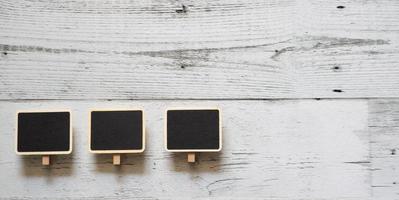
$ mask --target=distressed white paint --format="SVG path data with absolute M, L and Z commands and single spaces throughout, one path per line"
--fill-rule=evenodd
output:
M 309 98 L 399 97 L 399 39 L 399 6 L 396 0 L 365 1 L 273 0 L 172 1 L 104 1 L 81 0 L 60 2 L 42 1 L 14 1 L 0 0 L 0 92 L 0 99 L 205 99 Z M 179 11 L 184 4 L 186 12 Z M 345 6 L 344 10 L 336 7 Z
M 369 102 L 370 111 L 369 118 L 370 140 L 370 146 L 371 150 L 370 153 L 372 164 L 372 168 L 373 174 L 372 178 L 373 196 L 380 200 L 393 199 L 399 199 L 399 100 L 373 100 Z
M 234 199 L 374 199 L 383 200 L 398 199 L 399 175 L 398 144 L 399 104 L 397 99 L 379 99 L 369 100 L 361 98 L 399 98 L 399 5 L 397 0 L 334 0 L 330 1 L 316 0 L 221 0 L 217 1 L 197 0 L 168 1 L 114 0 L 33 1 L 29 0 L 0 0 L 0 197 L 0 199 L 55 199 L 96 199 L 100 198 L 147 199 Z M 220 154 L 203 154 L 199 157 L 200 163 L 193 166 L 187 165 L 185 155 L 164 152 L 162 141 L 162 113 L 167 106 L 194 105 L 219 106 L 223 109 L 224 149 Z M 40 157 L 22 158 L 13 153 L 14 114 L 17 109 L 48 108 L 71 108 L 74 113 L 75 146 L 73 155 L 56 157 L 50 170 L 40 166 Z M 144 155 L 125 158 L 120 169 L 112 166 L 110 155 L 95 156 L 87 152 L 87 109 L 114 106 L 143 106 L 147 114 L 147 148 Z M 215 101 L 177 101 L 173 99 L 215 99 Z M 300 98 L 337 98 L 333 100 L 304 100 Z M 115 99 L 154 99 L 148 100 L 115 101 Z M 270 98 L 295 100 L 265 101 Z M 254 99 L 245 102 L 237 99 Z M 114 99 L 108 102 L 99 99 Z M 343 100 L 338 98 L 357 98 Z
M 2 133 L 0 143 L 0 171 L 2 179 L 0 183 L 0 198 L 43 198 L 49 195 L 53 198 L 135 198 L 174 199 L 178 197 L 185 199 L 193 198 L 202 199 L 248 199 L 367 199 L 371 197 L 371 171 L 365 162 L 369 162 L 369 148 L 367 104 L 365 100 L 297 100 L 293 101 L 105 101 L 53 101 L 1 102 L 0 125 Z M 22 108 L 72 108 L 74 137 L 75 141 L 73 156 L 57 156 L 49 169 L 40 165 L 40 157 L 34 158 L 17 156 L 13 151 L 13 137 L 15 125 L 14 112 Z M 134 155 L 122 160 L 123 166 L 119 168 L 112 165 L 110 155 L 98 156 L 88 153 L 87 134 L 88 128 L 87 119 L 89 108 L 105 108 L 111 105 L 122 108 L 136 106 L 143 107 L 147 115 L 147 147 L 145 153 L 140 156 Z M 192 166 L 186 162 L 186 154 L 165 153 L 163 143 L 163 112 L 168 106 L 219 106 L 223 113 L 224 148 L 221 153 L 201 153 L 198 159 L 199 163 Z

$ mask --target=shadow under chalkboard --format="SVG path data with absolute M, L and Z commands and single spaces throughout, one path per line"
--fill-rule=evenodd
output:
M 74 150 L 70 154 L 60 155 L 50 155 L 50 165 L 46 166 L 42 164 L 42 155 L 37 155 L 21 156 L 22 166 L 21 172 L 24 176 L 35 177 L 48 177 L 51 182 L 52 177 L 53 178 L 73 175 L 73 162 Z M 72 149 L 75 149 L 75 143 L 72 143 Z M 75 130 L 72 131 L 75 132 Z
M 72 175 L 73 171 L 73 154 L 69 154 L 67 155 L 54 155 L 50 156 L 51 162 L 50 160 L 50 165 L 46 166 L 42 165 L 42 156 L 37 155 L 31 156 L 23 156 L 21 160 L 22 160 L 22 174 L 25 176 L 39 177 L 43 176 L 52 177 L 69 176 Z
M 113 165 L 113 154 L 95 154 L 96 169 L 98 172 L 105 173 L 118 173 L 119 175 L 126 174 L 141 174 L 145 173 L 145 166 L 146 162 L 145 155 L 145 151 L 144 153 L 132 154 L 120 154 L 121 156 L 121 164 L 119 165 Z
M 53 178 L 60 177 L 69 176 L 73 174 L 73 162 L 74 150 L 70 154 L 56 155 L 50 155 L 50 165 L 42 165 L 42 155 L 29 155 L 19 156 L 22 163 L 22 167 L 21 172 L 24 176 L 33 177 L 47 177 L 50 182 Z M 72 143 L 72 149 L 75 149 L 75 143 Z M 73 133 L 73 142 L 75 139 L 75 137 Z M 75 130 L 73 128 L 72 131 L 74 134 Z
M 220 169 L 220 163 L 222 163 L 222 152 L 204 152 L 196 153 L 196 162 L 194 163 L 188 163 L 187 160 L 187 153 L 181 152 L 177 153 L 171 153 L 171 155 L 173 159 L 173 167 L 176 172 L 182 171 L 195 172 L 218 172 Z

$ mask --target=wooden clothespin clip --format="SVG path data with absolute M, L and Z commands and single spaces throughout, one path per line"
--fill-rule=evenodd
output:
M 43 165 L 47 166 L 50 165 L 50 156 L 49 155 L 46 155 L 42 156 L 42 165 Z
M 190 163 L 195 163 L 195 153 L 188 153 L 187 156 L 187 161 Z
M 114 154 L 113 157 L 113 165 L 120 165 L 121 163 L 121 155 L 119 154 Z

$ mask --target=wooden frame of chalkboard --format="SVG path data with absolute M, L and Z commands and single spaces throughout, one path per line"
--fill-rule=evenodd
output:
M 116 109 L 90 109 L 89 114 L 89 118 L 88 129 L 89 127 L 88 136 L 88 140 L 89 146 L 88 144 L 89 151 L 90 153 L 99 154 L 114 154 L 133 153 L 140 153 L 144 152 L 145 148 L 146 137 L 145 118 L 145 113 L 143 109 L 137 108 L 118 109 L 120 108 Z M 142 113 L 142 147 L 141 149 L 133 150 L 93 150 L 91 146 L 91 130 L 92 112 L 94 112 L 95 111 L 121 111 L 141 111 Z
M 57 155 L 69 154 L 72 152 L 73 146 L 73 140 L 72 121 L 72 112 L 69 110 L 62 109 L 58 110 L 52 110 L 20 110 L 16 112 L 16 120 L 15 139 L 15 151 L 17 155 L 44 155 L 42 156 Z M 20 113 L 57 113 L 59 112 L 68 112 L 69 114 L 69 150 L 67 151 L 42 151 L 28 152 L 24 152 L 18 151 L 18 118 Z
M 189 153 L 202 152 L 218 152 L 222 150 L 222 116 L 220 108 L 214 107 L 171 107 L 166 109 L 164 114 L 165 118 L 164 123 L 164 146 L 166 151 L 171 152 L 185 152 Z M 168 149 L 167 142 L 167 131 L 168 111 L 172 111 L 173 110 L 217 110 L 219 114 L 219 148 L 217 149 Z

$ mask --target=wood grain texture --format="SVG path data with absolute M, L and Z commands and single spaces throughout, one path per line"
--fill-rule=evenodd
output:
M 395 188 L 385 188 L 389 193 L 373 193 L 374 187 L 378 180 L 389 183 L 391 178 L 383 176 L 398 172 L 390 168 L 383 174 L 371 167 L 381 164 L 388 164 L 389 157 L 380 157 L 378 161 L 369 156 L 380 151 L 375 145 L 383 145 L 382 140 L 373 140 L 374 145 L 370 146 L 369 124 L 377 123 L 379 118 L 383 117 L 380 112 L 371 112 L 369 117 L 367 100 L 324 100 L 250 101 L 174 101 L 34 101 L 0 102 L 0 125 L 1 129 L 0 152 L 0 175 L 4 181 L 0 181 L 0 198 L 42 199 L 51 194 L 51 199 L 110 199 L 119 198 L 130 199 L 134 198 L 143 199 L 205 199 L 252 199 L 372 199 L 376 195 L 382 195 L 388 199 L 395 198 Z M 13 151 L 14 118 L 10 117 L 19 109 L 34 108 L 72 108 L 74 137 L 74 150 L 72 156 L 53 156 L 50 168 L 42 167 L 40 157 L 23 157 L 15 155 Z M 224 149 L 219 153 L 200 153 L 197 159 L 198 163 L 193 165 L 188 164 L 186 153 L 169 153 L 164 150 L 163 137 L 163 111 L 168 107 L 177 105 L 196 106 L 219 106 L 223 113 Z M 144 154 L 125 156 L 120 167 L 112 166 L 112 155 L 97 155 L 88 153 L 87 122 L 88 111 L 92 108 L 105 108 L 110 106 L 124 108 L 131 106 L 139 106 L 146 110 L 147 134 L 147 147 Z M 389 166 L 398 168 L 399 162 L 389 162 Z M 385 109 L 375 103 L 374 110 Z
M 399 3 L 395 0 L 369 1 L 274 0 L 270 1 L 257 0 L 249 1 L 237 0 L 203 1 L 63 1 L 14 1 L 0 0 L 0 99 L 233 99 L 306 98 L 399 97 Z
M 27 0 L 0 0 L 0 199 L 177 199 L 251 199 L 384 200 L 399 199 L 399 147 L 399 66 L 399 0 L 334 0 L 330 1 L 316 0 L 214 0 L 141 1 L 137 0 L 73 0 L 69 1 Z M 219 153 L 202 153 L 196 156 L 197 164 L 188 164 L 186 154 L 168 153 L 163 148 L 163 112 L 168 106 L 219 106 L 223 113 L 223 151 Z M 73 154 L 68 156 L 52 156 L 51 166 L 41 166 L 41 156 L 27 157 L 16 156 L 13 151 L 16 109 L 72 109 L 73 118 L 74 148 Z M 116 107 L 124 108 L 140 106 L 146 110 L 147 146 L 144 154 L 124 156 L 120 167 L 112 165 L 112 155 L 93 155 L 88 152 L 88 130 L 87 117 L 90 109 Z M 306 100 L 302 98 L 334 98 L 334 100 Z M 204 101 L 187 99 L 209 99 Z
M 383 200 L 388 199 L 399 199 L 399 120 L 399 100 L 374 100 L 369 102 L 370 112 L 369 122 L 371 157 L 373 174 L 372 179 L 373 195 L 379 199 Z

